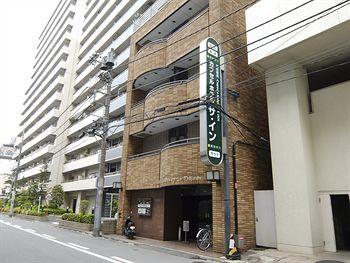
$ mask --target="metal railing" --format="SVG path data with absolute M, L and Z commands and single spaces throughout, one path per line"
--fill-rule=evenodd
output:
M 169 0 L 157 0 L 154 4 L 149 7 L 141 16 L 134 21 L 134 32 L 135 32 L 151 18 L 162 8 L 167 4 Z
M 151 155 L 156 155 L 167 149 L 180 146 L 192 144 L 198 144 L 200 139 L 199 137 L 196 137 L 192 138 L 188 138 L 179 140 L 169 143 L 165 145 L 161 148 L 159 149 L 146 152 L 134 155 L 129 157 L 129 160 L 132 160 L 144 157 L 153 156 Z

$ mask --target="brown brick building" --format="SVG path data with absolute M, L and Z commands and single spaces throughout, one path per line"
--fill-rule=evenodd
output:
M 175 112 L 185 108 L 177 104 L 199 98 L 199 43 L 209 36 L 217 39 L 223 54 L 246 44 L 246 36 L 232 38 L 245 30 L 244 11 L 233 12 L 245 5 L 249 1 L 236 0 L 173 0 L 163 1 L 164 5 L 151 15 L 146 12 L 143 16 L 148 19 L 132 36 L 127 93 L 126 113 L 122 167 L 122 189 L 120 197 L 121 217 L 117 228 L 120 233 L 125 218 L 132 211 L 138 235 L 163 240 L 176 240 L 179 228 L 184 220 L 190 220 L 190 238 L 194 238 L 198 228 L 207 224 L 212 225 L 214 250 L 220 252 L 224 251 L 224 213 L 223 182 L 208 182 L 205 177 L 205 171 L 219 168 L 204 165 L 200 158 L 199 149 L 199 116 L 198 107 Z M 225 56 L 226 87 L 233 89 L 240 94 L 239 98 L 227 96 L 228 112 L 263 136 L 268 137 L 266 103 L 264 83 L 240 85 L 235 84 L 255 76 L 256 72 L 247 66 L 246 48 L 242 48 Z M 247 249 L 255 245 L 254 189 L 272 189 L 272 183 L 268 157 L 263 153 L 244 147 L 237 147 L 237 156 L 239 233 L 245 237 Z M 230 181 L 231 231 L 234 231 L 232 167 L 231 146 L 234 140 L 243 139 L 236 127 L 228 123 L 228 146 Z M 139 215 L 138 206 L 145 203 L 151 204 L 150 215 Z M 253 142 L 250 134 L 244 131 L 245 137 Z M 219 167 L 223 179 L 223 165 Z

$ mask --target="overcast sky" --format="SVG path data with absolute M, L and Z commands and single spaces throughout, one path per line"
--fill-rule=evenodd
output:
M 39 36 L 59 1 L 57 0 L 0 0 L 0 144 L 8 142 L 18 133 L 18 129 L 21 110 L 23 109 L 24 93 L 30 84 L 30 78 L 33 72 L 34 58 Z

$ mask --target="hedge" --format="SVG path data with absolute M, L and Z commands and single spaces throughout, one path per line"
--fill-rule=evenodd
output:
M 58 208 L 44 208 L 43 210 L 46 214 L 61 215 L 65 213 L 66 213 L 66 209 Z
M 94 215 L 90 214 L 85 214 L 87 215 L 82 214 L 66 213 L 62 215 L 62 220 L 77 222 L 82 223 L 89 224 L 93 224 L 94 219 Z

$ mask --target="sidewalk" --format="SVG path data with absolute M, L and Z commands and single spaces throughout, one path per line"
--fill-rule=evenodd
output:
M 124 242 L 151 249 L 174 255 L 180 256 L 193 259 L 221 262 L 230 262 L 253 263 L 270 263 L 274 262 L 285 263 L 350 263 L 350 251 L 343 251 L 335 253 L 327 252 L 321 253 L 317 255 L 305 255 L 292 253 L 282 252 L 275 249 L 252 249 L 242 254 L 242 261 L 234 261 L 226 260 L 223 255 L 212 251 L 213 250 L 203 251 L 199 250 L 194 242 L 190 243 L 187 243 L 175 241 L 161 241 L 147 238 L 137 237 L 133 240 L 130 240 L 123 236 L 117 235 L 103 235 L 104 238 L 115 240 L 120 242 Z
M 196 243 L 192 241 L 191 243 L 187 243 L 176 241 L 163 241 L 146 238 L 140 237 L 136 237 L 132 240 L 128 239 L 124 236 L 112 234 L 113 235 L 103 235 L 104 238 L 110 239 L 122 242 L 133 244 L 144 248 L 148 248 L 170 254 L 184 257 L 194 259 L 198 259 L 215 261 L 220 262 L 235 262 L 233 261 L 228 261 L 221 257 L 224 255 L 212 251 L 211 248 L 206 251 L 202 251 L 198 249 Z

